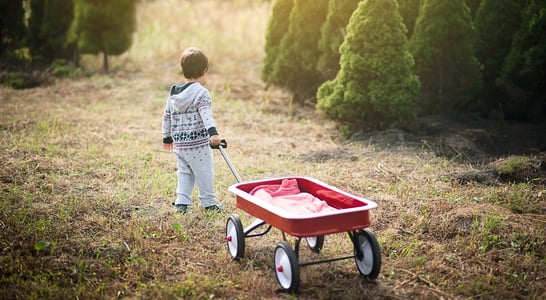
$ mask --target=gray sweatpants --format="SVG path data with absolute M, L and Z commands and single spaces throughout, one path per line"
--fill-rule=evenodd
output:
M 213 151 L 209 146 L 199 147 L 200 148 L 182 150 L 175 153 L 178 165 L 177 175 L 178 181 L 176 191 L 177 197 L 174 204 L 179 204 L 192 205 L 192 194 L 195 184 L 198 186 L 198 195 L 202 207 L 206 207 L 217 204 L 213 186 L 214 174 L 214 168 Z

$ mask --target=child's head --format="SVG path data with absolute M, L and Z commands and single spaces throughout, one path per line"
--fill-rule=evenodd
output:
M 190 79 L 195 79 L 201 77 L 208 69 L 208 59 L 204 52 L 198 48 L 194 47 L 189 47 L 183 51 L 180 59 L 180 63 L 183 74 L 185 78 Z

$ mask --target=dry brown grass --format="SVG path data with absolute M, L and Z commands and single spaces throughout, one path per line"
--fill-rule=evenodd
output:
M 450 126 L 449 136 L 461 142 L 454 143 L 442 136 L 414 134 L 398 131 L 372 133 L 344 141 L 333 124 L 316 114 L 311 107 L 290 107 L 287 93 L 274 89 L 265 91 L 259 75 L 268 2 L 238 1 L 168 1 L 142 3 L 134 48 L 128 54 L 114 60 L 114 74 L 75 79 L 57 79 L 53 85 L 27 90 L 0 89 L 0 233 L 0 299 L 114 298 L 167 299 L 184 298 L 267 299 L 545 299 L 546 249 L 546 217 L 539 212 L 546 195 L 544 179 L 511 183 L 496 179 L 492 185 L 469 180 L 461 181 L 459 175 L 483 170 L 490 165 L 463 158 L 479 148 L 464 136 L 476 128 Z M 206 49 L 213 63 L 208 85 L 214 95 L 215 118 L 222 136 L 229 140 L 228 153 L 244 180 L 297 175 L 314 177 L 342 189 L 377 201 L 380 207 L 372 212 L 372 229 L 380 241 L 383 257 L 382 271 L 375 283 L 361 279 L 352 260 L 302 268 L 300 293 L 296 296 L 279 292 L 271 264 L 274 245 L 282 238 L 278 231 L 247 241 L 246 258 L 240 263 L 231 261 L 224 243 L 224 227 L 228 214 L 239 213 L 245 226 L 254 218 L 238 210 L 226 187 L 236 182 L 219 153 L 216 157 L 216 189 L 227 213 L 209 215 L 195 206 L 188 215 L 177 215 L 171 211 L 175 182 L 175 164 L 172 155 L 161 150 L 160 133 L 161 115 L 168 85 L 177 79 L 177 60 L 180 49 L 192 43 Z M 323 256 L 351 253 L 349 238 L 342 234 L 327 236 Z M 101 68 L 98 58 L 86 57 L 87 68 Z M 530 156 L 532 163 L 541 162 L 540 155 Z M 302 258 L 311 258 L 311 252 L 302 249 Z

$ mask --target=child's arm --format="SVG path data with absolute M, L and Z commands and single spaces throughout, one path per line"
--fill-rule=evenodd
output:
M 163 143 L 163 148 L 168 151 L 172 151 L 173 149 L 173 140 L 171 130 L 171 112 L 169 106 L 169 100 L 167 100 L 167 103 L 164 110 L 163 115 L 162 129 Z
M 206 91 L 201 99 L 200 98 L 201 103 L 198 109 L 204 124 L 207 129 L 208 133 L 210 137 L 210 142 L 212 146 L 218 146 L 221 142 L 221 138 L 216 128 L 214 120 L 212 114 L 212 102 L 210 98 L 210 95 L 208 91 Z

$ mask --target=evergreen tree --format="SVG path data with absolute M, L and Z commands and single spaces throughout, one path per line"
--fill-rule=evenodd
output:
M 420 2 L 422 0 L 398 0 L 399 7 L 400 13 L 403 19 L 405 25 L 407 29 L 407 35 L 409 39 L 413 32 L 414 26 L 419 12 Z
M 266 35 L 265 50 L 265 56 L 261 72 L 261 79 L 267 84 L 272 83 L 272 76 L 273 68 L 278 56 L 280 44 L 283 37 L 288 32 L 289 19 L 294 0 L 276 0 L 273 7 L 271 16 L 270 17 L 268 23 Z
M 482 70 L 484 86 L 484 90 L 481 97 L 483 102 L 481 109 L 487 111 L 504 106 L 501 101 L 505 99 L 496 88 L 495 81 L 501 71 L 504 60 L 510 49 L 513 36 L 518 29 L 521 22 L 521 15 L 522 9 L 520 0 L 482 0 L 480 7 L 478 9 L 474 23 L 476 28 L 478 38 L 475 48 L 477 60 L 482 64 Z
M 524 11 L 523 20 L 521 25 L 512 42 L 511 49 L 505 60 L 503 68 L 498 84 L 505 88 L 510 92 L 511 96 L 509 107 L 505 107 L 505 111 L 515 117 L 530 119 L 543 118 L 546 114 L 546 5 L 546 1 L 540 0 L 530 0 L 528 5 Z
M 414 102 L 419 90 L 419 80 L 413 72 L 413 60 L 408 48 L 408 44 L 402 19 L 399 13 L 396 0 L 366 0 L 359 3 L 358 7 L 351 17 L 347 29 L 347 35 L 340 48 L 341 54 L 341 68 L 335 79 L 322 84 L 318 91 L 318 100 L 317 107 L 329 117 L 340 122 L 350 130 L 357 130 L 363 128 L 384 128 L 397 125 L 403 126 L 412 121 L 415 115 L 415 107 Z
M 132 45 L 132 35 L 136 26 L 136 0 L 118 0 L 114 1 L 106 0 L 75 0 L 75 18 L 71 28 L 71 41 L 75 41 L 81 54 L 94 54 L 103 53 L 103 68 L 106 73 L 109 69 L 108 60 L 108 55 L 119 55 L 126 51 Z
M 321 26 L 321 37 L 319 41 L 319 50 L 322 52 L 317 65 L 317 70 L 322 73 L 324 79 L 333 79 L 339 70 L 339 61 L 340 57 L 339 48 L 345 37 L 347 24 L 351 15 L 357 7 L 359 0 L 329 0 L 329 7 L 325 23 Z
M 41 36 L 40 32 L 44 17 L 45 0 L 30 0 L 29 7 L 30 5 L 30 16 L 28 20 L 27 44 L 31 53 L 33 57 L 37 58 L 41 52 L 42 45 L 46 44 Z
M 24 17 L 23 0 L 11 0 L 7 1 L 0 1 L 0 57 L 10 50 L 20 47 L 24 37 L 26 29 L 24 22 Z
M 467 105 L 473 98 L 479 90 L 481 83 L 480 67 L 474 55 L 473 48 L 475 33 L 469 9 L 463 0 L 422 0 L 420 11 L 410 43 L 410 50 L 414 56 L 417 73 L 422 83 L 422 91 L 417 103 L 424 114 L 451 112 L 456 106 Z
M 67 37 L 68 31 L 72 23 L 74 15 L 74 5 L 73 0 L 30 0 L 30 7 L 31 11 L 29 21 L 28 43 L 31 53 L 35 59 L 50 62 L 57 58 L 62 58 L 69 59 L 71 55 L 67 42 Z
M 328 6 L 328 0 L 294 0 L 294 6 L 290 14 L 288 32 L 282 39 L 279 51 L 279 56 L 275 64 L 271 80 L 281 86 L 287 88 L 293 93 L 295 102 L 302 103 L 306 100 L 314 96 L 317 88 L 321 82 L 321 75 L 316 69 L 316 62 L 320 56 L 320 52 L 318 48 L 318 42 L 320 38 L 320 29 L 325 20 Z

